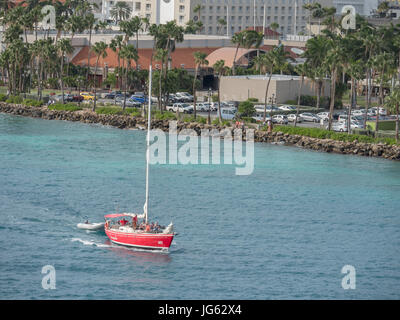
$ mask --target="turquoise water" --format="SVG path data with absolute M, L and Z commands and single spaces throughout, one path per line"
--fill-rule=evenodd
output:
M 142 252 L 112 245 L 103 233 L 88 233 L 75 227 L 87 215 L 91 221 L 102 221 L 104 213 L 141 210 L 144 200 L 145 164 L 144 160 L 145 132 L 122 130 L 101 126 L 0 115 L 0 299 L 276 299 L 399 299 L 400 273 L 400 197 L 400 163 L 384 160 L 313 152 L 297 148 L 262 144 L 255 144 L 255 170 L 251 176 L 235 176 L 233 165 L 152 165 L 150 179 L 150 215 L 164 224 L 173 221 L 178 234 L 168 254 Z M 348 264 L 356 268 L 356 290 L 342 289 L 342 267 Z M 46 265 L 53 265 L 56 271 L 56 290 L 42 289 L 42 268 Z

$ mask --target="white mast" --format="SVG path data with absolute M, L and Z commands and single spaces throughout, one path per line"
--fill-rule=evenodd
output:
M 295 8 L 294 12 L 295 10 L 294 15 L 294 34 L 297 35 L 297 0 L 295 0 L 295 6 L 294 10 Z
M 253 7 L 253 25 L 255 31 L 256 29 L 256 1 L 254 0 Z
M 148 128 L 147 135 L 146 162 L 146 199 L 144 207 L 145 221 L 148 222 L 148 209 L 149 189 L 149 167 L 150 153 L 149 148 L 150 144 L 150 140 L 151 118 L 151 103 L 152 81 L 152 67 L 150 64 L 149 71 L 149 87 L 148 108 Z

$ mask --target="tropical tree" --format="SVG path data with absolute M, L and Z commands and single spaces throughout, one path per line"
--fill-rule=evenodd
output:
M 207 55 L 206 53 L 198 51 L 197 50 L 194 54 L 194 59 L 196 67 L 195 68 L 195 74 L 193 82 L 193 87 L 194 105 L 193 103 L 194 109 L 194 118 L 196 119 L 197 112 L 196 111 L 196 103 L 197 99 L 196 94 L 196 83 L 199 69 L 203 66 L 209 64 L 208 60 L 206 59 Z
M 167 61 L 168 55 L 168 51 L 165 49 L 159 48 L 154 58 L 155 58 L 156 61 L 160 61 L 161 65 L 161 69 L 159 71 L 159 77 L 158 82 L 159 80 L 158 86 L 159 84 L 159 90 L 158 103 L 160 112 L 164 111 L 163 110 L 162 105 L 162 83 L 164 71 L 164 68 Z
M 137 63 L 138 59 L 139 59 L 137 50 L 133 45 L 129 44 L 124 44 L 121 49 L 121 57 L 125 59 L 127 63 L 127 65 L 125 73 L 125 92 L 124 97 L 123 110 L 125 110 L 126 106 L 126 101 L 127 91 L 129 84 L 128 79 L 128 75 L 130 71 L 131 65 L 132 60 L 133 60 Z
M 396 115 L 395 137 L 397 142 L 399 142 L 399 117 L 400 97 L 400 87 L 396 87 L 391 93 L 385 103 L 387 107 L 390 111 L 391 113 L 395 113 Z
M 107 51 L 108 46 L 105 42 L 101 41 L 95 43 L 92 49 L 93 51 L 96 55 L 96 63 L 94 73 L 94 99 L 93 110 L 94 112 L 96 108 L 97 94 L 96 96 L 97 90 L 96 92 L 97 83 L 96 79 L 97 77 L 97 73 L 98 65 L 100 57 L 104 58 L 103 59 L 107 57 Z
M 225 66 L 225 61 L 223 60 L 218 60 L 213 66 L 214 71 L 218 76 L 218 118 L 220 123 L 222 123 L 222 119 L 221 110 L 220 105 L 221 107 L 221 93 L 220 91 L 221 77 L 225 75 L 227 71 L 228 66 Z
M 308 72 L 309 74 L 309 68 L 307 64 L 300 64 L 295 66 L 295 71 L 301 78 L 301 80 L 299 82 L 298 93 L 297 104 L 296 113 L 296 117 L 294 123 L 294 125 L 296 128 L 299 115 L 300 106 L 301 96 L 304 80 L 304 79 Z
M 118 87 L 121 88 L 122 84 L 121 64 L 121 58 L 119 52 L 120 52 L 123 45 L 123 36 L 121 35 L 116 35 L 111 41 L 109 46 L 116 54 L 117 52 L 118 67 L 117 71 L 118 75 Z
M 126 2 L 124 1 L 117 1 L 110 11 L 110 14 L 117 24 L 121 21 L 128 19 L 131 16 L 132 10 L 131 6 Z
M 61 64 L 60 81 L 62 93 L 62 102 L 64 105 L 64 59 L 65 54 L 71 54 L 73 51 L 73 47 L 72 47 L 70 39 L 64 38 L 63 38 L 59 40 L 58 41 L 56 45 L 60 53 Z

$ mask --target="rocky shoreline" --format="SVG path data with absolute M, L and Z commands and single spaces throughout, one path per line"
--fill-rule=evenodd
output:
M 379 157 L 392 160 L 400 160 L 400 146 L 381 144 L 360 143 L 356 141 L 352 142 L 345 142 L 329 139 L 320 139 L 297 135 L 291 135 L 280 132 L 267 133 L 266 131 L 259 130 L 255 130 L 254 135 L 254 141 L 297 146 L 307 149 L 326 152 L 330 153 L 347 154 L 372 157 Z M 50 110 L 46 107 L 38 108 L 15 104 L 9 104 L 4 102 L 0 102 L 0 112 L 16 115 L 39 118 L 50 120 L 57 120 L 76 121 L 86 123 L 98 123 L 103 125 L 107 125 L 123 129 L 146 129 L 146 120 L 142 118 L 137 118 L 124 115 L 111 115 L 97 114 L 88 110 L 74 111 L 64 111 Z M 227 127 L 215 125 L 210 125 L 198 123 L 177 121 L 177 130 L 188 129 L 194 129 L 199 135 L 203 129 L 214 129 L 221 130 Z M 152 128 L 167 131 L 169 130 L 169 120 L 152 120 Z M 243 133 L 244 138 L 247 134 Z

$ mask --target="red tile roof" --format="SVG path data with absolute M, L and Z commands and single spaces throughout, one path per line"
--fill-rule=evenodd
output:
M 195 69 L 194 55 L 193 57 L 194 52 L 199 51 L 203 52 L 208 54 L 215 50 L 215 48 L 177 48 L 172 54 L 172 68 L 176 68 Z M 107 50 L 107 57 L 103 60 L 100 56 L 99 63 L 99 67 L 102 68 L 106 63 L 109 68 L 113 68 L 118 67 L 118 54 L 109 48 Z M 152 49 L 139 49 L 139 64 L 142 69 L 148 69 L 152 53 Z M 72 63 L 76 65 L 86 66 L 87 64 L 89 46 L 84 46 L 80 51 L 72 60 Z M 97 57 L 92 51 L 91 53 L 89 62 L 91 67 L 95 67 Z M 153 60 L 153 68 L 160 64 L 160 62 Z M 131 61 L 131 65 L 134 69 L 136 66 L 135 61 Z M 123 61 L 121 58 L 121 65 Z

